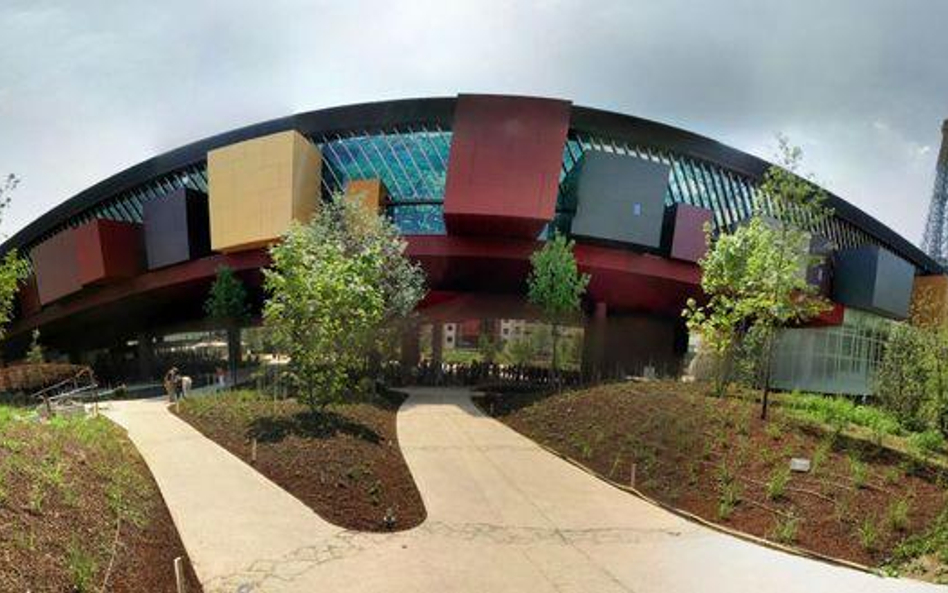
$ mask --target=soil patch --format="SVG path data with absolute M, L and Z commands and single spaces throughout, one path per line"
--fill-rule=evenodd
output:
M 294 400 L 276 400 L 258 396 L 253 392 L 238 392 L 190 399 L 181 404 L 178 415 L 203 433 L 305 503 L 326 520 L 345 528 L 368 531 L 403 530 L 419 525 L 426 516 L 424 505 L 399 448 L 396 431 L 396 412 L 404 396 L 329 406 L 324 412 L 316 414 Z M 257 460 L 251 460 L 253 438 L 257 441 Z
M 105 418 L 56 419 L 43 424 L 16 410 L 0 407 L 0 591 L 51 591 L 175 592 L 174 557 L 187 556 L 160 493 L 146 465 L 123 431 Z M 187 561 L 188 591 L 202 590 Z
M 506 395 L 481 398 L 480 404 L 509 426 L 617 482 L 630 483 L 634 465 L 636 487 L 650 497 L 731 528 L 771 540 L 871 566 L 891 565 L 909 540 L 922 536 L 942 513 L 946 502 L 943 473 L 904 455 L 869 442 L 851 439 L 791 418 L 775 408 L 768 423 L 759 419 L 759 405 L 749 400 L 706 397 L 704 386 L 671 382 L 613 384 L 558 394 Z M 789 472 L 790 458 L 809 458 L 813 468 L 807 473 Z

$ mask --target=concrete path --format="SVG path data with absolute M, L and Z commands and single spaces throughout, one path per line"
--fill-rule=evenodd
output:
M 167 412 L 159 401 L 116 402 L 107 413 L 128 429 L 159 484 L 206 592 L 422 591 L 439 592 L 654 592 L 739 591 L 862 592 L 945 590 L 916 582 L 881 578 L 771 550 L 695 525 L 613 488 L 552 455 L 496 421 L 481 415 L 464 392 L 441 389 L 414 389 L 398 415 L 399 441 L 428 510 L 428 520 L 415 530 L 392 534 L 355 533 L 329 524 L 283 490 Z

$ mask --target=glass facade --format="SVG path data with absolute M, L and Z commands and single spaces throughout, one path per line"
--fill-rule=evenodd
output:
M 388 214 L 405 234 L 441 234 L 445 232 L 442 210 L 452 132 L 433 126 L 393 126 L 381 130 L 338 132 L 309 136 L 323 154 L 323 198 L 343 188 L 350 179 L 380 178 L 388 189 L 390 200 Z M 654 148 L 642 143 L 627 142 L 571 131 L 564 149 L 557 213 L 551 226 L 567 233 L 577 206 L 570 190 L 571 172 L 587 150 L 601 151 L 666 164 L 670 171 L 665 200 L 667 204 L 684 203 L 712 210 L 716 227 L 726 228 L 751 216 L 758 194 L 755 181 L 714 164 L 680 154 Z M 160 198 L 183 186 L 207 192 L 206 163 L 199 162 L 148 181 L 84 212 L 46 235 L 52 235 L 67 225 L 76 226 L 94 218 L 141 222 L 144 201 Z M 865 232 L 834 217 L 817 230 L 840 248 L 880 243 Z
M 665 164 L 670 167 L 669 180 L 665 198 L 666 204 L 682 203 L 712 210 L 716 228 L 727 228 L 750 217 L 759 198 L 756 181 L 711 163 L 683 155 L 639 144 L 590 135 L 574 131 L 570 133 L 565 147 L 556 219 L 553 224 L 560 231 L 568 232 L 571 219 L 576 210 L 575 199 L 572 195 L 572 177 L 570 173 L 586 151 L 598 151 Z M 840 249 L 870 244 L 879 245 L 878 241 L 863 231 L 837 218 L 831 218 L 814 230 L 829 239 Z M 768 204 L 763 203 L 765 211 L 770 209 Z
M 843 325 L 830 327 L 789 329 L 782 332 L 777 342 L 772 370 L 772 380 L 775 387 L 788 390 L 796 389 L 821 393 L 867 396 L 872 394 L 875 372 L 883 357 L 885 345 L 891 328 L 897 322 L 866 312 L 846 308 Z
M 388 213 L 404 234 L 444 234 L 443 207 L 444 191 L 452 133 L 437 129 L 395 128 L 376 133 L 358 133 L 325 135 L 311 138 L 321 150 L 324 159 L 323 180 L 324 198 L 344 188 L 349 179 L 381 178 L 388 191 L 390 202 Z

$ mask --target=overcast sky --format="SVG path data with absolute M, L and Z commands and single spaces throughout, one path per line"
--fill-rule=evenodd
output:
M 161 0 L 156 2 L 3 0 L 0 4 L 0 176 L 12 171 L 24 179 L 0 231 L 7 236 L 87 186 L 165 150 L 228 129 L 295 112 L 361 101 L 474 92 L 529 94 L 568 98 L 579 104 L 629 113 L 688 129 L 765 158 L 773 154 L 775 132 L 785 133 L 805 150 L 807 165 L 826 186 L 918 243 L 931 192 L 942 121 L 948 114 L 948 0 L 691 0 L 685 1 L 617 0 L 510 2 L 445 0 L 426 2 L 335 0 L 330 2 Z

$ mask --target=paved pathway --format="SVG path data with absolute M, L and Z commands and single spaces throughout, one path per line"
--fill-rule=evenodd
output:
M 945 590 L 915 582 L 884 579 L 774 551 L 695 525 L 615 489 L 537 447 L 534 443 L 478 412 L 465 393 L 440 389 L 415 389 L 398 414 L 399 441 L 428 510 L 428 519 L 418 529 L 392 534 L 355 533 L 331 525 L 255 471 L 166 411 L 163 401 L 115 402 L 107 413 L 128 429 L 160 486 L 206 593 L 229 592 L 407 591 L 454 592 L 674 592 L 737 591 L 863 592 Z

